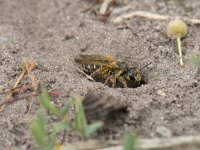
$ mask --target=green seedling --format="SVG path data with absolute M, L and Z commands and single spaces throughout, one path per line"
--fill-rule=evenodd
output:
M 42 88 L 42 92 L 40 96 L 38 98 L 41 105 L 43 107 L 48 111 L 51 113 L 54 113 L 52 114 L 60 116 L 61 114 L 60 110 L 59 109 L 55 107 L 56 106 L 49 101 L 49 96 L 46 89 L 44 88 Z
M 177 41 L 178 46 L 178 50 L 180 59 L 180 65 L 182 66 L 184 65 L 183 60 L 182 50 L 181 45 L 181 38 L 185 36 L 187 33 L 187 26 L 183 21 L 179 20 L 175 20 L 170 22 L 169 23 L 167 26 L 167 35 L 170 37 L 175 37 Z
M 32 135 L 35 140 L 37 145 L 38 145 L 41 150 L 52 150 L 54 146 L 56 143 L 56 135 L 68 127 L 69 126 L 65 123 L 67 122 L 59 121 L 58 123 L 54 123 L 51 128 L 49 133 L 48 131 L 48 127 L 44 110 L 40 111 L 39 112 L 35 119 L 32 120 L 29 127 Z
M 41 111 L 37 114 L 36 118 L 31 121 L 30 127 L 29 127 L 33 137 L 34 137 L 35 140 L 37 144 L 40 148 L 41 149 L 49 149 L 46 147 L 47 141 L 47 131 L 45 123 L 46 122 L 46 118 L 45 118 L 43 113 Z
M 192 59 L 192 63 L 199 67 L 200 67 L 200 53 L 196 54 Z
M 75 107 L 76 111 L 73 123 L 72 124 L 73 128 L 77 130 L 84 138 L 88 138 L 95 132 L 100 128 L 103 126 L 102 122 L 97 122 L 90 124 L 88 124 L 86 119 L 83 106 L 81 100 L 77 98 L 76 101 Z
M 67 128 L 71 128 L 78 132 L 84 139 L 88 138 L 100 128 L 104 125 L 100 122 L 96 122 L 92 124 L 88 124 L 85 115 L 84 109 L 81 100 L 78 98 L 74 100 L 67 100 L 67 101 L 63 107 L 59 108 L 52 103 L 50 102 L 48 94 L 46 89 L 42 87 L 42 93 L 39 97 L 40 106 L 40 110 L 37 115 L 31 122 L 29 127 L 32 135 L 40 149 L 43 150 L 50 150 L 55 149 L 55 145 L 59 145 L 60 144 L 56 143 L 56 138 L 57 134 L 62 132 Z M 47 114 L 56 116 L 58 119 L 58 121 L 50 126 L 48 125 L 47 120 Z M 68 115 L 70 110 L 75 104 L 75 112 L 74 119 L 70 119 L 69 115 Z M 48 113 L 45 112 L 50 112 Z
M 57 144 L 56 142 L 56 138 L 57 134 L 61 132 L 70 126 L 69 123 L 69 118 L 67 114 L 73 105 L 74 104 L 72 100 L 68 100 L 62 108 L 58 108 L 53 104 L 50 102 L 47 90 L 44 88 L 42 88 L 42 92 L 38 99 L 40 103 L 40 108 L 38 113 L 36 117 L 33 119 L 32 120 L 29 127 L 31 132 L 32 136 L 36 142 L 36 143 L 41 150 L 52 150 L 55 146 Z M 57 116 L 59 120 L 58 122 L 52 124 L 51 128 L 49 128 L 47 121 L 47 113 L 45 112 L 49 112 L 51 116 L 52 115 Z
M 130 133 L 126 133 L 128 134 L 125 134 L 123 142 L 123 150 L 136 150 L 137 148 L 137 140 L 135 135 Z

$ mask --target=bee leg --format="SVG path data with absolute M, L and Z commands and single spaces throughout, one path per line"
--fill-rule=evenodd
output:
M 105 84 L 107 85 L 109 81 L 112 83 L 112 87 L 115 87 L 116 85 L 116 77 L 113 75 L 109 75 L 111 76 L 108 76 L 104 83 Z
M 116 77 L 112 75 L 110 81 L 112 82 L 112 86 L 113 88 L 116 87 Z
M 107 68 L 105 68 L 105 69 L 101 71 L 101 74 L 103 78 L 105 78 L 109 77 L 111 73 L 109 69 Z
M 126 79 L 123 77 L 119 77 L 117 78 L 119 82 L 123 84 L 124 88 L 128 87 L 127 86 Z
M 110 80 L 112 76 L 113 75 L 111 75 L 107 77 L 104 83 L 106 86 Z
M 112 87 L 116 87 L 116 83 L 118 79 L 119 81 L 120 82 L 125 86 L 126 83 L 124 78 L 122 76 L 123 70 L 119 69 L 120 70 L 116 70 L 114 74 L 110 80 L 112 83 Z
M 104 68 L 98 68 L 97 70 L 93 72 L 90 76 L 93 77 L 98 74 L 100 74 L 100 71 L 101 73 Z

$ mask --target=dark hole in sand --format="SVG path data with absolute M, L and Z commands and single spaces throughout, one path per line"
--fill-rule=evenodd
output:
M 135 82 L 131 81 L 127 81 L 126 84 L 127 82 L 127 88 L 136 88 L 140 87 L 140 86 L 148 83 L 147 79 L 142 77 L 142 81 L 141 79 L 140 83 Z M 116 81 L 116 86 L 114 87 L 112 87 L 112 84 L 113 83 L 109 82 L 105 85 L 111 88 L 125 88 L 122 83 L 121 83 L 118 81 Z M 97 76 L 95 77 L 92 78 L 97 82 L 100 82 L 104 84 L 105 84 L 105 79 L 103 79 L 99 76 Z
M 127 87 L 130 88 L 135 88 L 139 87 L 143 84 L 144 84 L 148 83 L 144 80 L 144 76 L 141 71 L 149 65 L 152 63 L 150 63 L 139 69 L 136 63 L 136 65 L 131 66 L 127 63 L 124 61 L 120 61 L 110 56 L 92 55 L 80 55 L 78 59 L 78 57 L 74 59 L 75 62 L 82 65 L 81 70 L 85 73 L 90 76 L 88 79 L 103 83 L 109 87 L 118 88 L 118 87 L 123 88 Z
M 124 103 L 119 99 L 115 98 L 114 96 L 103 93 L 100 94 L 93 91 L 88 91 L 83 100 L 84 112 L 85 110 L 86 117 L 88 122 L 103 121 L 106 125 L 111 124 L 114 122 L 119 125 L 122 125 L 128 113 L 127 106 L 128 105 Z M 119 120 L 121 121 L 116 121 Z

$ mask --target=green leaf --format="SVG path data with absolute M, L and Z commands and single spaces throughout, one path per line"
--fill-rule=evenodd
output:
M 87 125 L 87 123 L 85 115 L 83 106 L 81 100 L 78 98 L 77 97 L 75 104 L 75 112 L 76 110 L 75 114 L 75 118 L 73 123 L 73 127 L 77 130 L 83 135 L 84 135 L 84 131 Z
M 124 141 L 123 150 L 136 150 L 136 139 L 135 135 L 129 133 L 124 136 Z
M 59 109 L 49 101 L 49 98 L 47 90 L 43 87 L 42 89 L 42 93 L 39 97 L 39 101 L 42 106 L 50 112 L 56 115 L 60 116 L 61 115 Z
M 39 112 L 39 114 L 38 114 L 36 119 L 32 120 L 29 127 L 33 137 L 34 137 L 35 140 L 38 145 L 43 148 L 44 146 L 45 148 L 46 143 L 47 129 L 46 131 L 45 122 L 45 118 L 43 114 L 41 113 L 43 112 Z
M 17 147 L 12 147 L 11 150 L 21 150 Z
M 56 139 L 56 135 L 60 132 L 67 128 L 69 126 L 65 123 L 67 122 L 60 122 L 53 124 L 52 130 L 49 137 L 49 142 L 48 143 L 50 148 L 51 148 L 55 145 Z
M 200 67 L 200 54 L 197 54 L 196 56 L 192 58 L 192 63 L 193 63 L 199 67 Z
M 103 123 L 101 122 L 96 122 L 92 124 L 87 126 L 85 130 L 84 136 L 87 138 L 89 137 L 95 132 L 99 129 L 103 127 Z
M 68 127 L 69 127 L 66 121 L 60 121 L 60 122 L 53 124 L 52 131 L 52 135 L 56 136 L 56 134 L 64 130 Z
M 70 99 L 66 101 L 64 106 L 62 107 L 60 112 L 62 116 L 66 116 L 70 109 L 74 104 L 74 101 L 71 99 Z

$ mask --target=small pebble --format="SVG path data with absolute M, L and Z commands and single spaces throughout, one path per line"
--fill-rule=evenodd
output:
M 2 36 L 0 36 L 0 44 L 4 43 L 4 42 L 8 41 L 8 39 Z
M 161 90 L 157 90 L 157 94 L 164 97 L 166 96 L 166 93 Z
M 172 133 L 171 130 L 166 127 L 162 126 L 158 126 L 156 129 L 156 134 L 157 134 L 161 137 L 168 137 L 166 138 L 172 137 Z

